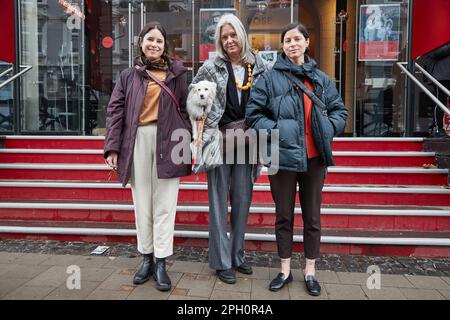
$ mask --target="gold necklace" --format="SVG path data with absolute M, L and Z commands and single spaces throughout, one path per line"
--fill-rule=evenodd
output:
M 251 86 L 252 77 L 252 73 L 251 64 L 248 64 L 247 67 L 248 73 L 248 77 L 246 85 L 242 86 L 240 85 L 239 81 L 236 80 L 236 84 L 237 88 L 243 91 L 249 90 Z

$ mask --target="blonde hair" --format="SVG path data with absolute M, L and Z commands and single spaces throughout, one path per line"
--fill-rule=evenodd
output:
M 222 46 L 221 39 L 221 30 L 223 26 L 227 24 L 231 26 L 235 31 L 238 38 L 242 45 L 240 56 L 241 62 L 247 64 L 255 64 L 255 56 L 250 47 L 248 40 L 247 34 L 243 25 L 239 18 L 232 14 L 225 14 L 221 16 L 221 17 L 216 27 L 215 38 L 215 44 L 217 53 L 219 57 L 225 60 L 230 60 L 228 55 Z

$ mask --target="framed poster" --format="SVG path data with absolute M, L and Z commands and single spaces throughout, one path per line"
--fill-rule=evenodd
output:
M 236 14 L 236 9 L 232 8 L 218 9 L 209 9 L 200 9 L 199 20 L 199 28 L 200 32 L 199 37 L 199 61 L 203 62 L 211 57 L 216 56 L 211 52 L 215 52 L 215 43 L 214 45 L 215 30 L 218 22 L 221 16 L 227 13 Z
M 400 49 L 399 34 L 400 36 L 400 19 L 401 11 L 400 4 L 378 4 L 374 5 L 360 5 L 359 37 L 359 48 L 358 46 L 359 61 L 397 61 L 399 57 Z

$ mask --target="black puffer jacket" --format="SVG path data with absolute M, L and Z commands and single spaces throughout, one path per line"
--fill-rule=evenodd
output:
M 302 81 L 307 77 L 311 80 L 314 87 L 314 93 L 326 106 L 326 110 L 314 105 L 312 113 L 312 127 L 314 141 L 323 161 L 326 166 L 334 165 L 331 146 L 333 137 L 343 132 L 348 114 L 347 110 L 331 79 L 323 72 L 318 69 L 314 60 L 305 56 L 306 63 L 300 66 L 293 64 L 289 59 L 279 56 L 272 70 L 268 71 L 262 75 L 251 92 L 246 111 L 246 120 L 249 126 L 257 130 L 266 130 L 279 129 L 279 169 L 300 172 L 307 172 L 307 160 L 303 103 L 303 96 L 296 91 L 292 81 L 282 72 L 286 71 L 291 73 Z M 270 168 L 275 164 L 267 164 Z

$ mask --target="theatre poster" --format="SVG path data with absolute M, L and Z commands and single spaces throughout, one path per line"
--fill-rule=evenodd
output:
M 358 52 L 360 61 L 397 61 L 400 53 L 400 25 L 401 9 L 400 4 L 377 4 L 373 5 L 360 5 L 359 33 L 359 43 Z

